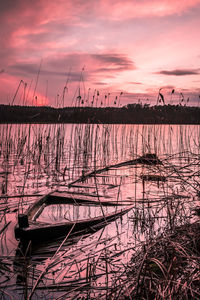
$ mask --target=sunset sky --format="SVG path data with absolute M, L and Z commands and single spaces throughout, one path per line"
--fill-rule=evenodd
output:
M 33 0 L 7 0 L 0 2 L 0 99 L 0 103 L 6 103 L 34 105 L 48 104 L 54 106 L 58 104 L 67 106 L 76 104 L 79 91 L 85 105 L 91 105 L 94 93 L 99 93 L 97 105 L 114 105 L 114 101 L 118 96 L 117 105 L 124 105 L 128 103 L 138 103 L 139 98 L 142 103 L 155 103 L 160 87 L 167 103 L 176 103 L 184 96 L 185 101 L 189 97 L 191 105 L 199 102 L 200 89 L 200 0 L 86 0 Z M 171 95 L 173 88 L 176 92 Z

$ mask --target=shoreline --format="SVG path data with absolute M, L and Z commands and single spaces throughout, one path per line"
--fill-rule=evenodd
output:
M 152 106 L 152 107 L 145 105 L 133 104 L 121 108 L 111 107 L 100 108 L 92 107 L 68 107 L 64 108 L 42 107 L 20 106 L 0 105 L 0 124 L 65 124 L 63 123 L 70 124 L 120 124 L 169 124 L 176 125 L 180 124 L 187 125 L 200 125 L 200 107 L 172 106 L 173 105 L 160 106 Z

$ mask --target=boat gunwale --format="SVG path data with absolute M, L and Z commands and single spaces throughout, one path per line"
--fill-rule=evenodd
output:
M 53 192 L 44 196 L 39 199 L 29 207 L 26 213 L 27 219 L 28 217 L 28 222 L 29 226 L 20 228 L 18 223 L 15 227 L 15 235 L 16 239 L 25 240 L 35 240 L 34 234 L 39 231 L 58 230 L 66 230 L 74 226 L 80 230 L 81 226 L 85 227 L 86 231 L 96 226 L 99 227 L 106 225 L 111 222 L 115 220 L 119 217 L 130 211 L 135 205 L 123 205 L 124 207 L 113 212 L 107 214 L 88 219 L 83 219 L 74 221 L 70 221 L 54 223 L 49 223 L 33 220 L 34 216 L 36 215 L 38 210 L 39 211 L 42 204 L 43 208 L 47 205 L 55 204 L 55 202 L 50 202 L 54 197 Z M 100 206 L 102 205 L 101 201 L 90 201 L 92 200 L 86 201 L 85 200 L 81 203 L 76 203 L 81 206 L 83 205 L 91 205 Z M 64 201 L 64 197 L 55 196 L 55 200 L 57 205 L 63 203 L 70 204 L 74 204 L 74 199 L 70 197 L 71 203 Z M 112 203 L 104 201 L 102 206 L 122 206 L 112 202 Z M 41 212 L 44 210 L 42 208 Z M 37 238 L 40 239 L 40 237 Z
M 30 228 L 36 226 L 36 224 L 38 224 L 37 228 L 42 227 L 51 227 L 68 226 L 72 226 L 75 224 L 79 225 L 84 223 L 88 223 L 88 224 L 99 220 L 99 221 L 101 220 L 106 222 L 106 219 L 109 218 L 113 217 L 114 218 L 121 214 L 125 213 L 129 211 L 136 206 L 132 205 L 129 205 L 131 206 L 125 206 L 124 209 L 118 210 L 114 212 L 109 213 L 104 216 L 103 215 L 88 219 L 84 219 L 71 221 L 62 222 L 54 223 L 47 223 L 39 221 L 35 221 L 31 220 L 30 222 L 30 226 L 28 227 L 23 228 L 23 230 L 28 231 L 28 230 L 32 230 L 35 228 Z

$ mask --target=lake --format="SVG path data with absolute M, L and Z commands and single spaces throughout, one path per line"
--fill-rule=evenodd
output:
M 96 299 L 117 298 L 117 291 L 123 288 L 124 282 L 127 278 L 126 270 L 133 256 L 141 250 L 145 243 L 167 232 L 172 232 L 178 226 L 195 222 L 198 218 L 195 211 L 200 205 L 199 191 L 200 187 L 200 125 L 134 125 L 58 124 L 35 124 L 23 125 L 5 124 L 0 126 L 0 190 L 1 194 L 0 215 L 1 220 L 0 229 L 1 246 L 0 267 L 0 293 L 3 299 L 79 299 Z M 14 227 L 19 213 L 25 213 L 28 207 L 41 196 L 57 190 L 61 192 L 69 191 L 89 194 L 99 198 L 115 199 L 122 205 L 132 204 L 133 208 L 126 214 L 94 233 L 69 238 L 63 242 L 64 238 L 42 243 L 36 246 L 30 244 L 25 252 L 19 246 L 14 236 Z M 46 222 L 56 222 L 65 219 L 93 218 L 100 214 L 110 212 L 112 208 L 105 207 L 101 208 L 82 206 L 64 205 L 56 206 L 52 205 L 44 209 L 39 221 Z M 148 153 L 156 154 L 162 164 L 129 164 L 116 167 L 119 163 L 135 159 Z M 93 171 L 102 169 L 105 171 L 83 180 L 77 180 Z M 73 181 L 74 185 L 69 186 Z

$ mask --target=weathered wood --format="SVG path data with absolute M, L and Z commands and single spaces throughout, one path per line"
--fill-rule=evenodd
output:
M 42 208 L 46 205 L 66 203 L 67 204 L 79 204 L 96 205 L 100 205 L 97 200 L 93 200 L 81 199 L 80 196 L 76 198 L 70 198 L 70 195 L 66 193 L 65 194 L 56 192 L 47 195 L 41 198 L 31 206 L 28 210 L 26 214 L 29 226 L 30 227 L 22 226 L 18 223 L 15 228 L 15 235 L 16 239 L 20 239 L 22 242 L 31 240 L 37 242 L 54 238 L 60 236 L 65 235 L 73 228 L 72 232 L 78 232 L 81 234 L 90 232 L 94 232 L 131 210 L 134 206 L 127 206 L 123 208 L 112 213 L 89 219 L 63 222 L 53 224 L 37 222 L 35 216 L 39 214 L 42 206 Z M 111 203 L 104 201 L 100 204 L 102 205 L 114 205 L 118 204 L 113 202 Z
M 141 164 L 152 165 L 162 164 L 162 163 L 159 159 L 156 154 L 152 153 L 148 153 L 135 159 L 115 164 L 109 165 L 103 168 L 95 170 L 78 178 L 78 179 L 72 182 L 68 185 L 69 188 L 73 186 L 75 184 L 79 182 L 83 182 L 87 179 L 96 175 L 107 171 L 113 168 L 119 168 L 125 166 Z
M 18 217 L 18 222 L 19 228 L 25 228 L 29 227 L 28 216 L 25 214 L 19 214 Z

